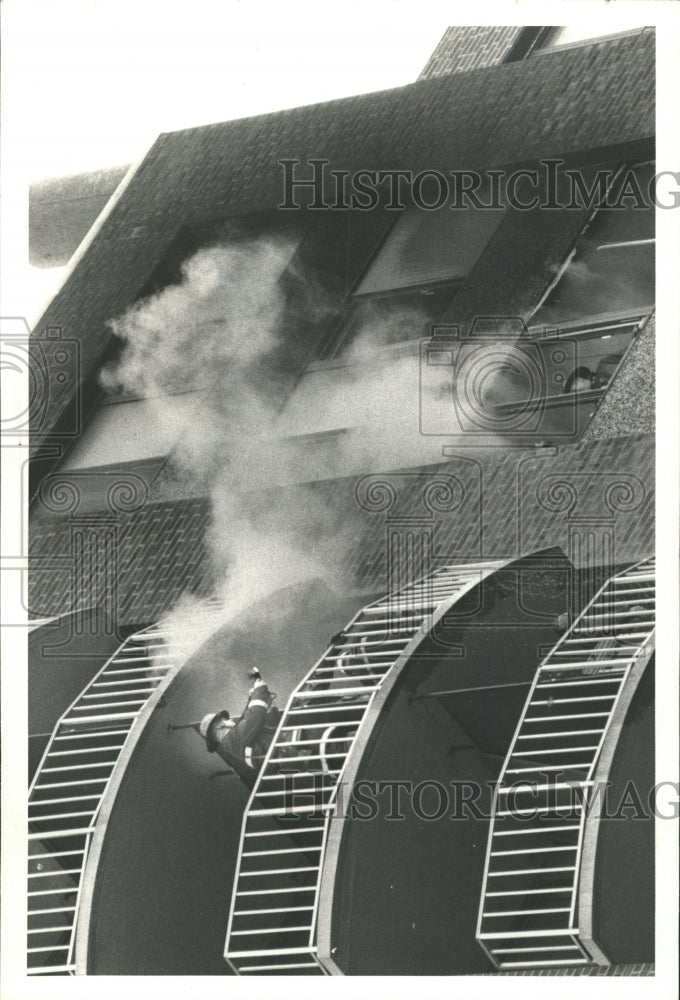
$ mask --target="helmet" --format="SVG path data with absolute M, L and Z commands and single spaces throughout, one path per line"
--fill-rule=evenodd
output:
M 230 716 L 229 711 L 223 710 L 219 712 L 206 714 L 199 724 L 199 731 L 206 741 L 208 752 L 214 752 L 219 744 L 214 737 L 213 729 L 215 723 L 221 720 L 229 720 Z

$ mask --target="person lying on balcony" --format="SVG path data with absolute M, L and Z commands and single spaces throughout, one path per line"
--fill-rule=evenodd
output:
M 216 752 L 233 769 L 249 788 L 253 786 L 278 724 L 279 713 L 273 706 L 274 697 L 256 667 L 248 675 L 253 681 L 245 710 L 240 717 L 232 718 L 227 710 L 207 714 L 199 723 L 199 731 L 205 740 L 208 752 Z

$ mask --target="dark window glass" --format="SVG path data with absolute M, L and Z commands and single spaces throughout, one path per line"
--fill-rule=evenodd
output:
M 453 281 L 423 286 L 419 288 L 397 289 L 391 292 L 372 295 L 352 296 L 342 314 L 334 340 L 326 357 L 336 356 L 360 337 L 365 347 L 378 348 L 421 338 L 427 336 L 431 325 L 440 320 L 457 292 L 461 282 Z
M 563 322 L 602 315 L 651 310 L 654 304 L 655 278 L 654 207 L 635 208 L 630 198 L 624 198 L 621 208 L 601 208 L 581 237 L 560 279 L 531 319 L 532 325 L 553 325 Z M 655 168 L 653 164 L 646 164 L 635 168 L 633 172 L 640 190 L 646 199 Z M 617 183 L 622 183 L 626 173 L 625 169 Z M 609 202 L 615 204 L 615 188 Z
M 356 290 L 356 295 L 371 294 L 444 281 L 460 280 L 466 277 L 500 222 L 504 210 L 479 210 L 469 207 L 453 210 L 447 203 L 438 210 L 427 212 L 415 207 L 405 210 L 400 217 Z M 488 194 L 480 196 L 484 201 L 488 200 Z
M 429 326 L 441 319 L 497 228 L 504 213 L 504 208 L 479 210 L 471 205 L 453 210 L 448 202 L 439 209 L 428 211 L 412 205 L 402 212 L 345 304 L 329 338 L 319 348 L 317 358 L 329 358 L 339 355 L 360 336 L 376 347 L 417 339 L 427 335 Z M 483 185 L 474 193 L 484 205 L 492 202 L 489 185 Z M 431 191 L 422 195 L 428 204 L 435 202 Z

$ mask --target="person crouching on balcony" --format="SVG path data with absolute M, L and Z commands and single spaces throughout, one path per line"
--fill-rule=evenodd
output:
M 216 752 L 238 775 L 248 787 L 252 788 L 277 727 L 279 714 L 272 706 L 274 697 L 256 668 L 247 675 L 253 680 L 245 710 L 240 717 L 232 718 L 227 710 L 207 714 L 199 724 L 199 732 L 205 739 L 208 752 Z

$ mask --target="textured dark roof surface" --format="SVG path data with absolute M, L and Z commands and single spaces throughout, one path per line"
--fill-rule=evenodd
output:
M 447 28 L 420 75 L 419 80 L 496 65 L 504 60 L 524 30 L 524 26 L 472 26 L 466 27 L 452 26 Z
M 550 53 L 531 60 L 430 79 L 401 88 L 261 116 L 160 135 L 128 184 L 120 187 L 64 285 L 35 328 L 34 336 L 43 337 L 47 327 L 60 328 L 64 337 L 80 341 L 80 369 L 71 361 L 58 366 L 68 376 L 60 383 L 52 382 L 40 425 L 32 424 L 33 450 L 51 431 L 86 375 L 93 370 L 111 336 L 106 323 L 136 299 L 179 227 L 215 218 L 276 208 L 282 199 L 282 159 L 327 158 L 331 169 L 469 169 L 521 163 L 546 156 L 567 156 L 648 139 L 654 134 L 654 34 L 647 31 L 577 48 Z M 43 340 L 46 367 L 52 368 L 60 342 Z
M 635 504 L 616 512 L 616 561 L 632 562 L 645 558 L 654 547 L 654 440 L 649 433 L 552 448 L 510 451 L 500 460 L 492 453 L 474 458 L 463 453 L 448 463 L 429 468 L 420 475 L 412 471 L 379 474 L 391 484 L 398 499 L 395 512 L 405 525 L 424 516 L 423 491 L 434 475 L 453 476 L 461 483 L 462 506 L 442 515 L 437 525 L 434 559 L 512 558 L 557 544 L 566 550 L 576 526 L 567 503 L 558 513 L 540 500 L 539 486 L 558 477 L 579 500 L 575 513 L 584 527 L 602 522 L 605 491 L 620 479 L 626 490 L 638 480 Z M 145 502 L 138 510 L 120 511 L 110 525 L 106 519 L 98 527 L 91 514 L 32 519 L 30 538 L 29 606 L 33 618 L 64 614 L 78 606 L 106 606 L 117 623 L 153 622 L 167 612 L 185 590 L 204 595 L 211 593 L 214 585 L 205 533 L 210 521 L 210 505 L 206 499 L 195 498 L 169 502 Z M 337 581 L 350 580 L 362 593 L 383 590 L 390 571 L 385 560 L 384 513 L 363 512 L 356 500 L 357 478 L 321 482 L 313 488 L 320 503 L 336 505 L 358 517 L 351 542 L 337 567 Z M 76 534 L 89 532 L 90 543 L 103 546 L 108 532 L 115 534 L 115 565 L 103 557 L 91 562 L 77 558 Z M 291 509 L 301 500 L 295 487 L 287 496 Z M 267 493 L 252 500 L 266 506 Z

